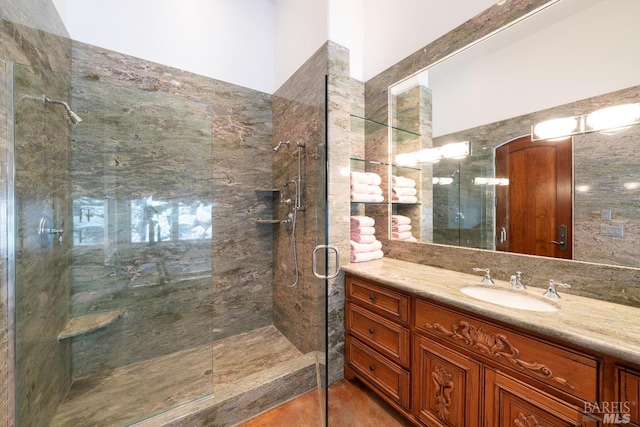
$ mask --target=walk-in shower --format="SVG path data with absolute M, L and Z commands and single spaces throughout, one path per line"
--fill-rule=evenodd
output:
M 273 322 L 273 241 L 271 228 L 252 221 L 252 212 L 263 210 L 270 217 L 278 201 L 265 198 L 255 183 L 271 181 L 273 155 L 259 148 L 272 135 L 268 126 L 238 141 L 225 122 L 219 122 L 210 100 L 227 98 L 195 93 L 180 96 L 142 89 L 126 82 L 69 75 L 17 64 L 12 67 L 15 153 L 16 266 L 15 271 L 15 409 L 17 426 L 101 426 L 105 427 L 162 425 L 197 416 L 208 421 L 197 425 L 230 426 L 269 407 L 317 387 L 318 347 L 294 344 Z M 291 191 L 292 235 L 298 234 L 303 203 L 301 170 L 283 186 Z M 258 116 L 271 113 L 271 103 L 252 105 Z M 63 106 L 69 121 L 83 125 L 71 127 L 54 111 Z M 305 281 L 298 267 L 295 280 L 299 287 Z M 259 154 L 263 156 L 257 167 L 252 163 Z M 202 77 L 201 88 L 212 86 Z M 82 120 L 69 106 L 82 112 Z

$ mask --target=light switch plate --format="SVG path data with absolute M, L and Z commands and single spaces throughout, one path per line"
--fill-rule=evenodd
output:
M 605 225 L 601 225 L 600 228 L 600 235 L 604 236 L 617 237 L 623 237 L 624 231 L 624 227 L 622 226 Z
M 602 210 L 601 213 L 601 220 L 606 221 L 610 221 L 612 217 L 612 211 L 610 210 Z

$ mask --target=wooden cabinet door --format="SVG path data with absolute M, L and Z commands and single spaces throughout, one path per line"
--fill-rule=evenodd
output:
M 619 386 L 616 395 L 616 402 L 619 402 L 620 406 L 620 411 L 622 419 L 628 421 L 627 425 L 634 426 L 640 426 L 640 373 L 638 372 L 623 368 L 618 368 L 618 382 Z
M 538 426 L 551 427 L 586 426 L 592 427 L 600 425 L 597 421 L 549 395 L 515 379 L 490 369 L 485 369 L 485 400 L 484 415 L 486 427 L 534 427 Z
M 481 393 L 480 386 L 480 364 L 465 356 L 444 347 L 416 334 L 414 338 L 414 347 L 412 371 L 413 391 L 413 414 L 430 427 L 441 426 L 480 426 L 479 417 Z

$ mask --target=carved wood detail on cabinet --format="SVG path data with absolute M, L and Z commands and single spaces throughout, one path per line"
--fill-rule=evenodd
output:
M 555 376 L 552 371 L 547 365 L 537 362 L 526 362 L 520 358 L 520 351 L 512 345 L 508 338 L 505 334 L 488 332 L 482 327 L 477 327 L 464 320 L 460 320 L 457 324 L 452 325 L 451 331 L 436 322 L 426 326 L 431 328 L 435 331 L 454 339 L 463 341 L 467 346 L 493 357 L 498 358 L 504 357 L 517 367 L 523 368 L 540 377 L 550 379 L 570 388 L 575 389 L 567 379 Z
M 541 425 L 533 414 L 528 416 L 522 413 L 519 413 L 517 418 L 514 420 L 513 424 L 517 427 L 534 427 L 541 426 Z
M 438 417 L 445 420 L 449 420 L 449 407 L 452 401 L 451 395 L 454 390 L 454 383 L 452 380 L 452 374 L 443 367 L 441 366 L 435 366 L 432 372 L 432 376 L 434 383 L 434 394 L 436 402 L 436 413 Z
M 469 399 L 469 396 L 480 396 L 479 386 L 481 375 L 481 365 L 467 357 L 418 335 L 414 335 L 414 362 L 412 371 L 413 391 L 413 409 L 416 416 L 427 425 L 432 426 L 440 425 L 445 426 L 471 426 L 480 425 L 479 421 L 480 409 L 479 399 Z
M 541 340 L 477 318 L 417 297 L 414 301 L 414 327 L 416 332 L 428 337 L 433 336 L 450 343 L 463 353 L 468 352 L 475 358 L 485 360 L 487 364 L 498 365 L 536 379 L 576 397 L 580 400 L 592 402 L 599 399 L 598 373 L 601 367 L 601 363 L 598 358 Z

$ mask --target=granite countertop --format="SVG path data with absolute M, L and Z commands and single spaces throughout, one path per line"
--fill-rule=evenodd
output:
M 469 274 L 388 258 L 373 261 L 343 265 L 342 270 L 420 296 L 509 324 L 529 330 L 607 355 L 613 356 L 640 365 L 640 328 L 637 323 L 640 318 L 640 308 L 622 305 L 569 294 L 558 288 L 561 299 L 557 301 L 560 309 L 554 312 L 540 312 L 509 308 L 472 298 L 461 292 L 459 288 L 480 283 L 484 273 Z M 528 289 L 520 291 L 540 297 L 546 289 L 546 284 L 531 284 L 523 280 Z M 509 282 L 494 279 L 496 286 L 511 289 Z

